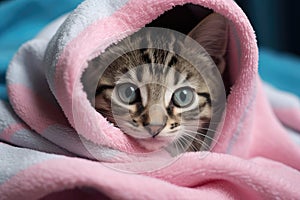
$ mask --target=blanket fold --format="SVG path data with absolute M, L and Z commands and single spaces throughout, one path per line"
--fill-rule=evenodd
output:
M 61 17 L 49 25 L 36 37 L 21 46 L 11 62 L 6 76 L 9 104 L 0 100 L 0 199 L 100 199 L 265 199 L 296 199 L 300 197 L 300 192 L 297 187 L 300 183 L 300 148 L 289 137 L 286 127 L 300 133 L 300 111 L 299 100 L 284 93 L 277 92 L 262 83 L 257 73 L 258 51 L 254 32 L 246 16 L 233 0 L 125 0 L 111 1 L 85 0 L 71 13 Z M 90 60 L 103 53 L 111 45 L 138 31 L 155 20 L 155 24 L 162 24 L 160 16 L 179 7 L 187 10 L 178 13 L 178 17 L 191 13 L 190 17 L 199 19 L 211 12 L 216 12 L 227 18 L 230 25 L 227 61 L 229 68 L 228 73 L 232 87 L 227 99 L 223 125 L 218 131 L 216 141 L 210 152 L 199 152 L 187 153 L 174 157 L 166 151 L 147 152 L 95 110 L 84 88 L 82 79 Z

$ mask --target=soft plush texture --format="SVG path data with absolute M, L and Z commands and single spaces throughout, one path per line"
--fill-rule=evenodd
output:
M 300 139 L 299 135 L 300 129 L 300 103 L 299 98 L 295 95 L 292 94 L 285 91 L 280 91 L 272 86 L 268 84 L 264 84 L 264 88 L 269 101 L 272 107 L 273 111 L 276 116 L 287 129 L 290 134 L 293 138 L 293 139 L 296 143 L 300 144 Z
M 260 78 L 257 74 L 258 52 L 254 33 L 246 16 L 233 1 L 213 0 L 195 0 L 149 1 L 130 0 L 108 1 L 86 0 L 73 12 L 50 25 L 34 39 L 24 44 L 12 60 L 7 73 L 9 103 L 0 102 L 0 140 L 20 147 L 16 147 L 0 142 L 1 152 L 6 152 L 0 155 L 0 196 L 4 199 L 35 199 L 39 198 L 52 199 L 72 197 L 81 198 L 148 199 L 223 199 L 295 199 L 300 196 L 297 186 L 300 182 L 300 149 L 289 137 L 286 130 L 273 112 L 264 92 Z M 175 5 L 181 5 L 187 3 L 191 3 L 212 9 L 228 18 L 231 22 L 231 31 L 229 47 L 231 51 L 229 56 L 230 72 L 234 85 L 228 98 L 225 120 L 217 142 L 211 153 L 207 152 L 185 153 L 164 167 L 153 170 L 146 169 L 138 174 L 124 173 L 115 169 L 133 169 L 141 163 L 141 166 L 161 164 L 159 158 L 168 158 L 167 154 L 160 154 L 156 157 L 141 157 L 143 150 L 116 128 L 106 121 L 91 105 L 81 83 L 81 78 L 89 59 L 102 52 L 110 45 L 135 32 Z M 277 112 L 284 120 L 287 113 Z M 288 124 L 293 127 L 297 122 Z M 102 161 L 92 161 L 86 158 Z M 57 30 L 62 21 L 62 26 Z

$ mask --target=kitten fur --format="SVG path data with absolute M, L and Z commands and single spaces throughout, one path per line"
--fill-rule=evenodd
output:
M 187 49 L 181 42 L 176 40 L 176 36 L 171 33 L 166 38 L 162 37 L 157 41 L 153 41 L 151 34 L 140 36 L 129 36 L 114 46 L 121 46 L 131 50 L 119 56 L 103 71 L 97 86 L 95 97 L 95 109 L 126 134 L 130 137 L 135 138 L 140 145 L 150 151 L 156 150 L 171 145 L 180 153 L 186 151 L 210 150 L 210 142 L 203 142 L 206 136 L 211 142 L 213 138 L 206 135 L 212 115 L 211 95 L 208 87 L 204 79 L 194 66 L 173 51 L 175 49 Z M 202 67 L 216 64 L 222 75 L 226 66 L 226 57 L 228 25 L 224 17 L 216 13 L 212 13 L 199 23 L 188 35 L 190 37 L 195 40 L 207 51 L 196 55 L 199 62 Z M 174 103 L 174 91 L 179 90 L 179 98 L 186 99 L 186 94 L 193 94 L 193 100 L 188 107 L 181 107 Z M 107 49 L 105 53 L 94 59 L 89 62 L 89 66 L 99 67 L 105 63 L 105 57 L 114 52 L 113 47 Z M 133 92 L 135 99 L 132 103 L 123 103 L 118 95 L 120 91 L 120 87 L 125 87 L 125 92 Z M 151 48 L 152 42 L 158 42 L 163 43 L 170 51 L 161 49 Z M 136 44 L 142 42 L 149 44 L 149 48 L 134 49 L 132 44 Z M 207 53 L 209 54 L 212 60 L 208 57 Z

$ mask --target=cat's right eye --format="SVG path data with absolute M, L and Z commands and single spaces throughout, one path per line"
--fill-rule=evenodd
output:
M 186 107 L 192 104 L 194 100 L 194 94 L 193 89 L 192 89 L 189 87 L 183 87 L 178 89 L 173 93 L 173 95 L 172 100 L 175 106 L 182 108 Z
M 132 104 L 136 102 L 140 99 L 140 95 L 139 90 L 137 86 L 131 83 L 125 83 L 117 85 L 117 92 L 120 99 L 124 104 Z

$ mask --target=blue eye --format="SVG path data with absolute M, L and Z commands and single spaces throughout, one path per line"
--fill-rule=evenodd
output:
M 194 93 L 192 88 L 187 87 L 183 87 L 176 90 L 173 94 L 172 100 L 175 106 L 180 107 L 186 107 L 193 103 L 194 99 Z
M 117 86 L 117 92 L 121 101 L 126 104 L 132 104 L 137 101 L 140 96 L 139 94 L 139 90 L 137 86 L 131 83 L 125 83 Z

